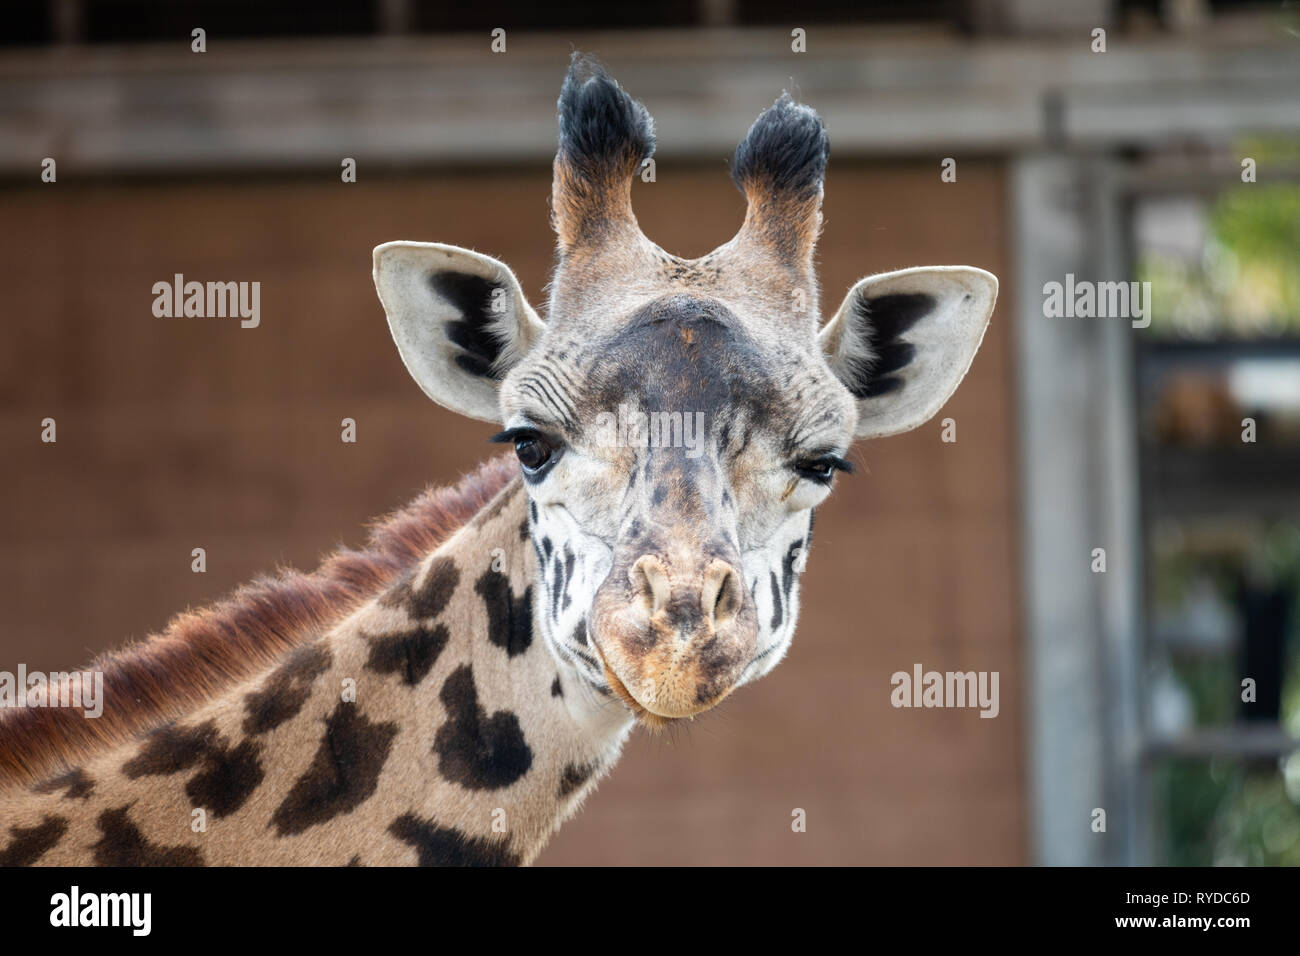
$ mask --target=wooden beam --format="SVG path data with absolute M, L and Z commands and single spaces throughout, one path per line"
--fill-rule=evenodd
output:
M 1110 54 L 1089 53 L 1086 37 L 1047 41 L 972 41 L 933 30 L 909 31 L 813 28 L 807 54 L 792 54 L 785 30 L 655 31 L 575 37 L 536 34 L 512 37 L 508 54 L 491 54 L 488 36 L 409 37 L 235 44 L 210 35 L 207 54 L 190 53 L 188 36 L 170 44 L 11 52 L 0 57 L 0 174 L 29 175 L 43 156 L 58 156 L 60 167 L 86 174 L 336 165 L 340 156 L 355 156 L 370 165 L 545 162 L 554 148 L 554 100 L 571 48 L 597 51 L 657 117 L 661 159 L 694 158 L 723 161 L 755 116 L 787 86 L 816 106 L 827 120 L 836 157 L 1017 152 L 1054 143 L 1064 148 L 1142 146 L 1235 136 L 1239 132 L 1300 129 L 1300 57 L 1270 34 L 1222 43 L 1211 37 L 1112 43 Z

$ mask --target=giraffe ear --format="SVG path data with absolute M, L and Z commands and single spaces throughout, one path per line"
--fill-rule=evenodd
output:
M 998 281 L 991 273 L 968 266 L 914 268 L 863 278 L 852 288 L 838 311 L 818 335 L 830 367 L 857 399 L 859 415 L 856 438 L 882 437 L 912 430 L 932 418 L 948 400 L 966 373 L 981 342 L 997 299 Z
M 373 256 L 375 285 L 393 337 L 406 368 L 426 395 L 441 405 L 468 417 L 499 423 L 498 389 L 504 376 L 537 342 L 545 327 L 533 309 L 526 302 L 517 279 L 508 267 L 493 258 L 458 247 L 434 243 L 388 242 L 375 248 Z

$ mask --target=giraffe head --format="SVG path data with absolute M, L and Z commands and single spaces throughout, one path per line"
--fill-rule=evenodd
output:
M 506 426 L 497 439 L 514 444 L 529 497 L 530 532 L 540 560 L 539 624 L 551 649 L 599 693 L 614 693 L 649 724 L 694 715 L 775 666 L 791 643 L 797 611 L 797 583 L 809 542 L 814 508 L 826 498 L 853 441 L 905 432 L 929 420 L 952 394 L 973 360 L 995 303 L 998 281 L 986 271 L 967 267 L 915 268 L 859 280 L 830 320 L 821 323 L 814 263 L 828 146 L 820 116 L 784 95 L 760 115 L 736 150 L 731 174 L 749 204 L 737 236 L 700 259 L 671 256 L 642 234 L 631 208 L 631 182 L 655 148 L 652 118 L 597 63 L 576 55 L 558 99 L 559 135 L 551 205 L 559 251 L 544 322 L 528 303 L 509 267 L 480 253 L 441 244 L 393 242 L 375 249 L 375 282 L 403 361 L 426 395 L 454 411 Z

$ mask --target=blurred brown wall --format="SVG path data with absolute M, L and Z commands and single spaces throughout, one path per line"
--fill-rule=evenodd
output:
M 360 543 L 364 521 L 403 503 L 427 482 L 447 483 L 487 454 L 488 426 L 459 419 L 427 402 L 401 366 L 370 283 L 370 249 L 397 238 L 447 241 L 496 255 L 513 266 L 534 303 L 541 304 L 553 244 L 547 221 L 548 170 L 444 173 L 414 178 L 368 178 L 363 165 L 359 184 L 343 185 L 334 169 L 295 179 L 47 186 L 0 191 L 4 319 L 0 367 L 0 603 L 6 614 L 0 668 L 61 669 L 161 626 L 175 611 L 205 602 L 278 562 L 307 568 L 336 543 Z M 1019 623 L 1017 618 L 1011 362 L 1004 301 L 969 377 L 942 414 L 958 421 L 958 443 L 940 443 L 938 423 L 856 450 L 861 473 L 845 479 L 819 515 L 798 634 L 789 657 L 774 673 L 683 731 L 654 739 L 638 733 L 618 768 L 541 859 L 545 863 L 1018 863 L 1026 860 Z M 828 182 L 821 268 L 828 311 L 861 274 L 918 264 L 969 263 L 1004 275 L 1006 236 L 1001 169 L 966 161 L 956 184 L 940 184 L 938 164 L 834 165 Z M 732 235 L 743 207 L 723 168 L 663 166 L 657 183 L 635 185 L 645 232 L 678 255 L 699 255 Z M 999 670 L 1002 714 L 891 709 L 889 675 L 917 662 L 936 670 Z M 154 318 L 151 287 L 178 272 L 190 279 L 262 282 L 261 327 L 244 331 L 234 319 Z M 208 573 L 191 573 L 191 548 L 207 548 Z M 358 444 L 339 441 L 343 417 L 358 421 Z M 57 419 L 57 444 L 40 443 L 40 421 Z M 791 833 L 795 807 L 807 810 L 807 833 Z

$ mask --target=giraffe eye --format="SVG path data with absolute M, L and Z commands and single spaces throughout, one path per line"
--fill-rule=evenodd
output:
M 836 471 L 852 472 L 852 464 L 837 456 L 828 454 L 812 458 L 798 460 L 793 465 L 794 470 L 803 478 L 819 484 L 829 484 Z
M 516 454 L 522 466 L 529 471 L 535 471 L 545 465 L 552 455 L 552 448 L 544 439 L 536 435 L 524 435 L 515 438 L 515 448 Z
M 538 434 L 523 433 L 515 435 L 515 454 L 525 471 L 536 471 L 551 460 L 552 448 L 543 437 Z
M 518 459 L 526 474 L 536 474 L 546 467 L 557 455 L 556 443 L 534 429 L 525 426 L 510 429 L 492 437 L 490 441 L 497 443 L 512 443 Z

